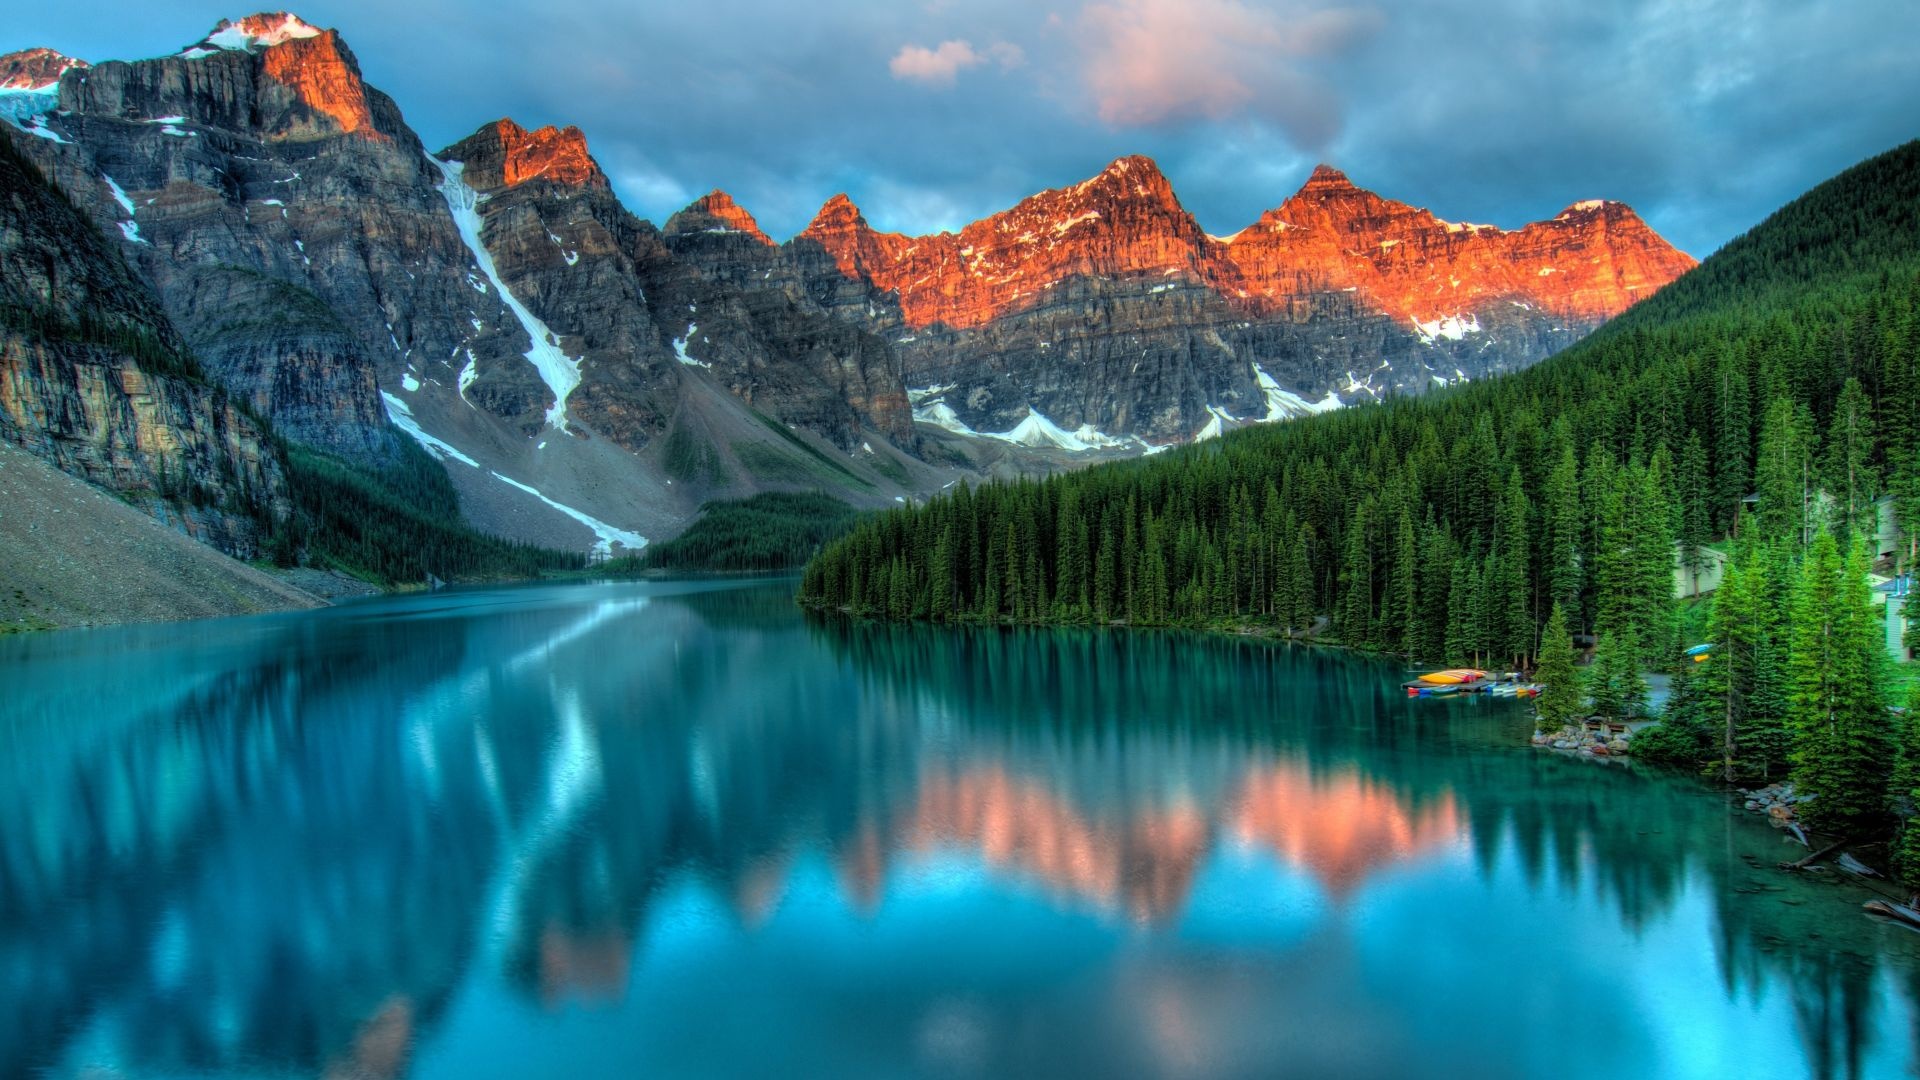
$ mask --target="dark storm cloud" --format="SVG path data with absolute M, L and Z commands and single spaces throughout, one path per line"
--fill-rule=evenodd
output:
M 1917 134 L 1920 68 L 1906 53 L 1920 36 L 1920 7 L 1909 0 L 1706 0 L 1578 5 L 1530 0 L 1315 2 L 1308 0 L 1086 0 L 1038 5 L 1010 0 L 794 4 L 752 0 L 636 5 L 593 0 L 509 0 L 484 6 L 329 0 L 300 6 L 304 18 L 341 29 L 373 82 L 394 95 L 430 147 L 446 145 L 496 117 L 581 126 L 629 205 L 657 221 L 712 186 L 728 188 L 777 236 L 799 230 L 828 195 L 846 189 L 877 225 L 912 231 L 955 226 L 1041 188 L 1078 180 L 1127 152 L 1156 156 L 1200 221 L 1214 232 L 1233 232 L 1293 191 L 1316 159 L 1334 162 L 1366 185 L 1452 218 L 1516 226 L 1589 196 L 1626 199 L 1680 247 L 1702 256 L 1820 178 Z M 157 55 L 196 39 L 225 11 L 190 3 L 75 0 L 16 13 L 1 47 L 47 44 L 90 59 Z

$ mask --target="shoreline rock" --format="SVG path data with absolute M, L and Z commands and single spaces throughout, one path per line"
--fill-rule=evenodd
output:
M 1555 732 L 1537 732 L 1531 739 L 1531 745 L 1537 748 L 1589 757 L 1625 757 L 1631 755 L 1631 731 L 1614 733 L 1567 725 Z

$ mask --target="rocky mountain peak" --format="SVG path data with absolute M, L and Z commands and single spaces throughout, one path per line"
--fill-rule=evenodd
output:
M 0 55 L 0 90 L 29 90 L 44 89 L 56 84 L 65 71 L 76 68 L 85 69 L 90 66 L 86 61 L 75 59 L 48 48 L 37 47 Z
M 1477 332 L 1478 322 L 1463 322 L 1465 315 L 1502 303 L 1591 324 L 1612 317 L 1691 267 L 1692 261 L 1648 228 L 1622 204 L 1601 200 L 1577 202 L 1553 219 L 1510 231 L 1489 225 L 1447 221 L 1427 211 L 1360 188 L 1339 171 L 1321 164 L 1295 194 L 1233 239 L 1228 251 L 1247 280 L 1250 296 L 1274 308 L 1332 281 L 1345 283 L 1372 305 L 1419 329 L 1423 339 Z
M 854 227 L 866 229 L 868 225 L 858 207 L 845 192 L 834 195 L 824 204 L 801 235 L 814 237 L 823 232 Z
M 336 31 L 317 27 L 288 12 L 257 13 L 237 20 L 222 20 L 212 32 L 174 57 L 149 62 L 211 62 L 211 58 L 238 53 L 255 58 L 256 72 L 292 91 L 294 97 L 310 114 L 292 118 L 284 136 L 309 137 L 346 133 L 381 141 L 390 137 L 377 126 L 358 63 Z M 226 95 L 229 106 L 238 100 Z
M 909 326 L 973 327 L 1046 302 L 1050 290 L 1067 280 L 1172 275 L 1218 282 L 1238 293 L 1237 272 L 1178 201 L 1167 178 L 1149 157 L 1130 156 L 1117 159 L 1087 181 L 1034 194 L 1007 210 L 974 222 L 959 231 L 912 237 L 872 231 L 845 195 L 830 200 L 800 237 L 825 246 L 844 275 L 898 294 L 901 314 Z
M 182 51 L 189 58 L 197 58 L 220 50 L 253 52 L 274 47 L 292 41 L 316 38 L 331 33 L 304 21 L 291 13 L 282 11 L 249 15 L 237 20 L 222 19 L 204 39 Z
M 464 180 L 478 191 L 492 191 L 538 180 L 569 186 L 605 188 L 609 183 L 589 153 L 585 137 L 577 127 L 557 128 L 551 125 L 530 131 L 510 119 L 505 118 L 482 127 L 473 135 L 441 151 L 441 159 L 465 163 Z
M 1622 211 L 1631 216 L 1638 217 L 1625 204 L 1606 199 L 1586 199 L 1571 204 L 1559 213 L 1553 220 L 1564 221 L 1579 218 L 1590 218 L 1612 210 L 1617 212 Z
M 1130 155 L 1115 160 L 1093 177 L 1064 189 L 1040 193 L 1027 202 L 1043 200 L 1054 203 L 1080 202 L 1114 204 L 1128 202 L 1152 203 L 1167 209 L 1183 212 L 1169 180 L 1152 159 L 1141 155 Z
M 697 228 L 707 231 L 729 231 L 742 233 L 767 246 L 774 246 L 774 242 L 761 229 L 752 215 L 723 190 L 715 189 L 687 206 L 669 222 L 669 230 Z
M 1345 193 L 1359 190 L 1345 173 L 1325 163 L 1321 163 L 1316 165 L 1309 177 L 1300 190 L 1300 194 L 1334 192 Z
M 1276 212 L 1286 214 L 1295 225 L 1306 224 L 1316 218 L 1324 219 L 1322 223 L 1344 228 L 1359 220 L 1423 213 L 1410 206 L 1387 199 L 1357 185 L 1343 172 L 1323 163 L 1318 165 L 1294 195 L 1287 199 Z

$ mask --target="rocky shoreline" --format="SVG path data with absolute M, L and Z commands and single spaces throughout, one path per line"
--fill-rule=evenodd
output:
M 1796 794 L 1792 782 L 1776 782 L 1757 789 L 1736 788 L 1743 799 L 1743 808 L 1748 811 L 1763 814 L 1775 825 L 1799 832 L 1796 807 L 1814 800 L 1815 796 L 1811 794 Z
M 1630 729 L 1617 732 L 1580 726 L 1567 725 L 1555 732 L 1536 733 L 1531 740 L 1532 745 L 1539 748 L 1592 757 L 1630 756 L 1632 733 Z

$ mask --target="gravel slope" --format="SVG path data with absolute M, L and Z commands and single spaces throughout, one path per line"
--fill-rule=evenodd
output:
M 0 631 L 209 617 L 325 606 L 322 600 L 196 542 L 88 484 L 59 471 L 15 447 L 0 445 Z

